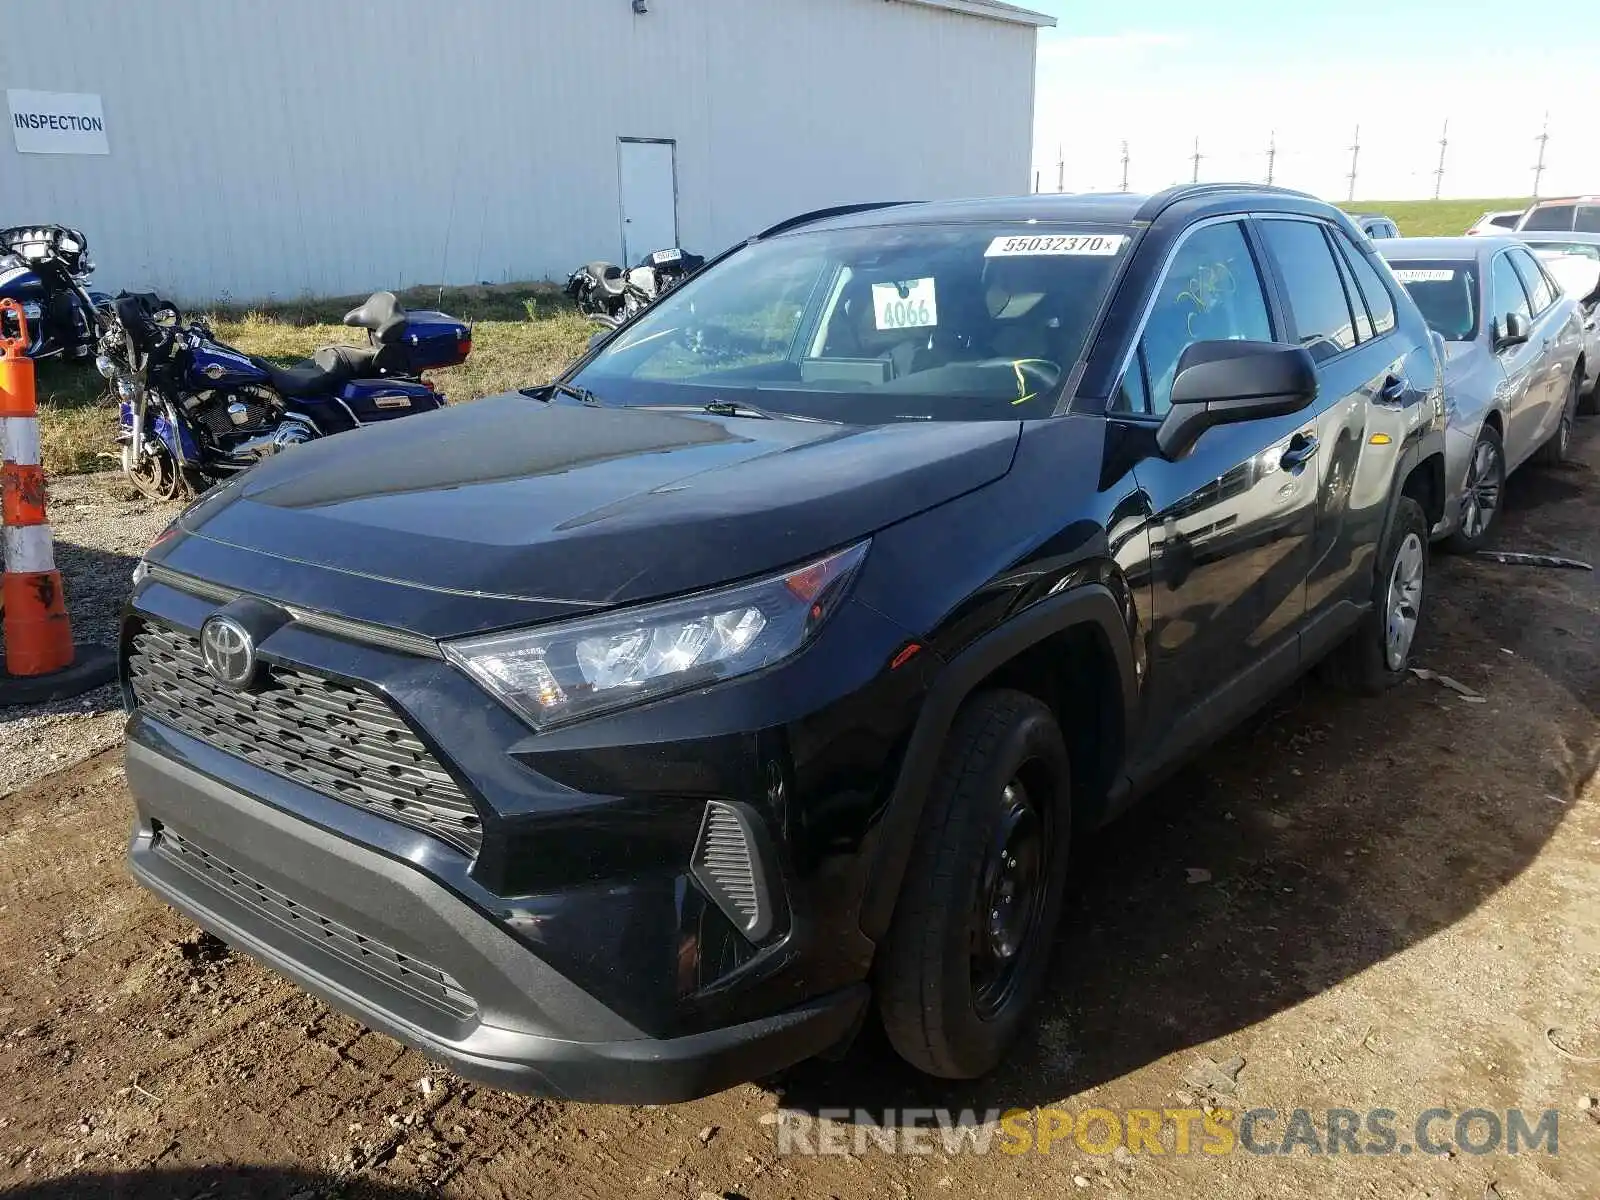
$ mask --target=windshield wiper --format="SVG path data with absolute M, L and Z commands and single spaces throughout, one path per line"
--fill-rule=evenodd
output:
M 542 397 L 538 392 L 556 392 L 563 395 L 568 395 L 582 405 L 586 405 L 590 408 L 603 408 L 599 397 L 585 387 L 580 387 L 576 384 L 547 384 L 543 387 L 523 387 L 522 394 L 549 403 L 549 397 Z
M 701 412 L 720 416 L 835 424 L 840 423 L 828 419 L 798 414 L 775 412 L 741 401 L 714 400 L 703 405 L 693 404 L 654 404 L 628 405 L 627 408 L 645 411 L 670 412 Z
M 736 417 L 747 417 L 770 420 L 777 419 L 777 415 L 760 407 L 740 401 L 714 400 L 704 405 L 704 411 L 713 415 Z

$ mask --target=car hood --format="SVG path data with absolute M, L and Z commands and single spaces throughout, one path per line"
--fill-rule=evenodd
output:
M 780 568 L 863 536 L 992 481 L 1010 469 L 1021 422 L 924 422 L 861 426 L 565 405 L 508 394 L 311 443 L 266 461 L 182 518 L 184 537 L 163 556 L 168 566 L 211 577 L 196 541 L 281 560 L 256 572 L 263 580 L 291 583 L 294 567 L 350 577 L 352 596 L 381 583 L 464 598 L 525 602 L 516 612 L 537 618 L 685 592 Z M 240 575 L 252 573 L 236 554 L 224 555 L 226 582 L 272 596 Z M 422 630 L 434 637 L 454 623 L 432 602 Z M 346 615 L 393 625 L 382 613 L 347 611 Z M 464 619 L 470 627 L 494 622 L 481 616 Z

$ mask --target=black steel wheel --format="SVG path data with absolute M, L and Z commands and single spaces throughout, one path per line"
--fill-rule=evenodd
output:
M 1011 1045 L 1043 984 L 1064 894 L 1071 824 L 1071 776 L 1067 750 L 1052 712 L 1036 697 L 1012 690 L 993 690 L 969 698 L 952 727 L 928 797 L 889 933 L 876 965 L 875 982 L 884 1029 L 898 1053 L 919 1070 L 945 1078 L 973 1078 L 994 1068 Z

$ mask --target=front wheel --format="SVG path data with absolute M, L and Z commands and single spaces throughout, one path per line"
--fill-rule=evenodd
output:
M 186 484 L 183 472 L 178 469 L 166 447 L 159 439 L 145 437 L 139 458 L 135 462 L 131 440 L 123 442 L 120 451 L 120 463 L 124 475 L 139 493 L 150 499 L 163 502 L 177 499 L 185 494 Z
M 995 689 L 970 699 L 954 723 L 929 794 L 890 932 L 875 973 L 883 1026 L 900 1057 L 927 1074 L 948 1078 L 974 1078 L 994 1068 L 1009 1047 L 1042 986 L 1062 902 L 1071 827 L 1070 769 L 1067 750 L 1052 712 L 1035 697 L 1016 691 Z

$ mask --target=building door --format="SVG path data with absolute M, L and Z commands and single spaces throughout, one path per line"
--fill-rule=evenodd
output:
M 621 230 L 624 263 L 631 268 L 650 252 L 678 245 L 675 166 L 675 142 L 669 140 L 621 138 L 619 142 L 619 170 Z

